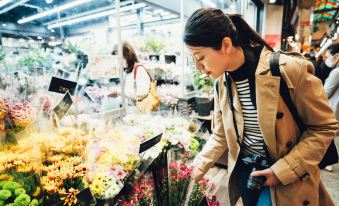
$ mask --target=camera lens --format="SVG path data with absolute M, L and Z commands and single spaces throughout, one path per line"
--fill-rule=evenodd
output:
M 249 178 L 247 182 L 247 188 L 253 190 L 260 191 L 262 187 L 265 180 L 265 177 L 262 176 L 258 177 L 249 176 Z

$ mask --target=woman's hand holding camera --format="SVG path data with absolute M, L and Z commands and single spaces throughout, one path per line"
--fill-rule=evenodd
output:
M 267 168 L 267 169 L 256 171 L 251 173 L 251 176 L 260 177 L 258 176 L 263 176 L 267 179 L 266 180 L 263 185 L 264 186 L 274 186 L 282 182 L 280 182 L 280 181 L 271 168 Z

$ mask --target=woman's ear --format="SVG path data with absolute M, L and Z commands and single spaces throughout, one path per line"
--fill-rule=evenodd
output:
M 233 45 L 232 41 L 229 37 L 225 37 L 224 39 L 223 37 L 221 48 L 221 50 L 224 54 L 229 55 L 232 51 Z

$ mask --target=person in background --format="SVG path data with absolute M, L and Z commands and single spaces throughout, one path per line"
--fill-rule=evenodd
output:
M 308 72 L 314 70 L 312 64 L 304 59 L 281 54 L 279 62 L 281 72 L 283 79 L 271 75 L 269 61 L 273 50 L 243 19 L 240 15 L 231 15 L 223 13 L 221 9 L 203 8 L 194 12 L 187 21 L 184 33 L 184 41 L 187 48 L 192 55 L 196 62 L 196 68 L 210 76 L 217 79 L 214 96 L 214 115 L 215 125 L 213 133 L 202 150 L 194 161 L 194 170 L 192 176 L 195 181 L 199 181 L 219 157 L 226 151 L 228 152 L 228 182 L 222 183 L 228 185 L 228 193 L 231 206 L 236 205 L 237 200 L 241 197 L 245 206 L 296 205 L 323 205 L 330 206 L 334 205 L 321 180 L 318 166 L 338 129 L 338 124 L 332 111 L 328 104 L 327 97 L 320 80 Z M 300 117 L 306 126 L 305 130 L 301 133 L 289 110 L 279 94 L 279 81 L 284 81 L 288 84 L 293 101 Z M 252 172 L 253 167 L 257 167 L 257 171 Z M 260 179 L 264 184 L 258 183 Z
M 325 81 L 324 88 L 326 93 L 328 97 L 329 103 L 336 116 L 336 119 L 339 120 L 339 43 L 336 43 L 331 45 L 328 49 L 326 58 L 325 63 L 328 68 L 332 68 L 329 73 L 328 77 Z M 324 169 L 331 172 L 333 169 L 332 165 L 328 165 Z
M 137 56 L 132 46 L 128 42 L 124 42 L 122 46 L 123 54 L 123 67 L 126 74 L 125 77 L 125 96 L 129 99 L 128 103 L 132 106 L 135 106 L 136 101 L 141 99 L 147 96 L 149 92 L 150 88 L 151 80 L 144 66 L 139 63 Z M 112 55 L 117 55 L 117 47 L 112 51 Z M 134 77 L 135 74 L 135 79 Z
M 319 65 L 318 69 L 316 66 L 316 70 L 315 74 L 322 82 L 324 84 L 326 79 L 328 78 L 329 74 L 335 66 L 333 62 L 331 61 L 330 57 L 339 52 L 339 43 L 335 43 L 331 45 L 324 51 L 323 55 L 321 55 L 322 59 L 322 61 L 319 61 L 318 65 Z

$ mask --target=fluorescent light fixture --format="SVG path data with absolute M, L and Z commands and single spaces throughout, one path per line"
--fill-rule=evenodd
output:
M 11 5 L 6 7 L 1 10 L 0 9 L 0 14 L 6 13 L 6 12 L 11 10 L 29 1 L 30 0 L 23 0 L 19 1 Z
M 29 17 L 18 20 L 19 25 L 20 24 L 23 24 L 40 18 L 54 14 L 59 12 L 65 10 L 81 5 L 89 2 L 94 0 L 76 0 L 58 7 L 56 7 L 52 9 L 30 16 Z
M 0 1 L 0 7 L 1 7 L 11 2 L 13 0 L 4 0 Z
M 216 4 L 210 0 L 202 0 L 203 3 L 210 7 L 215 8 L 216 6 Z
M 47 29 L 51 29 L 64 26 L 66 25 L 70 25 L 89 20 L 107 16 L 112 15 L 116 13 L 116 11 L 114 8 L 113 10 L 103 11 L 105 12 L 96 13 L 91 15 L 83 16 L 79 18 L 73 19 L 66 21 L 61 22 L 49 25 Z M 146 6 L 146 4 L 142 3 L 138 3 L 133 5 L 122 7 L 120 10 L 120 12 L 128 11 L 134 9 L 142 8 Z
M 276 3 L 276 0 L 269 0 L 269 3 Z

